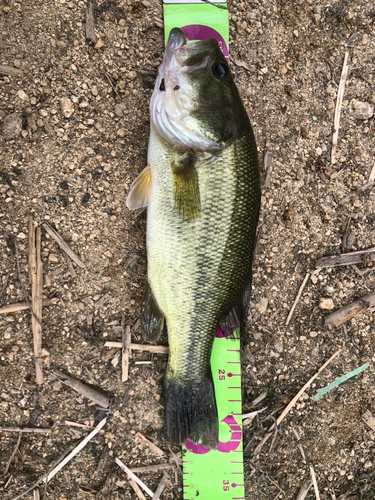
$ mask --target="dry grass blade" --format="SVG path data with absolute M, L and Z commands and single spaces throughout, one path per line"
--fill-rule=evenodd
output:
M 335 112 L 334 123 L 334 129 L 332 139 L 331 160 L 331 164 L 335 163 L 336 159 L 336 150 L 338 141 L 339 129 L 341 110 L 345 88 L 345 84 L 348 72 L 348 58 L 349 54 L 347 51 L 345 54 L 342 70 L 337 97 Z
M 31 428 L 11 427 L 0 427 L 0 432 L 9 432 L 30 433 L 36 433 L 51 434 L 52 432 L 53 431 L 49 428 Z
M 155 465 L 152 465 L 135 468 L 131 468 L 130 470 L 134 473 L 153 472 L 157 472 L 164 469 L 174 469 L 177 467 L 173 464 L 159 464 Z
M 73 251 L 60 236 L 53 228 L 46 223 L 45 224 L 44 222 L 43 227 L 46 231 L 57 243 L 60 247 L 78 266 L 82 268 L 86 268 L 85 264 L 82 261 Z
M 361 311 L 375 306 L 375 291 L 358 300 L 351 303 L 330 314 L 325 317 L 325 324 L 331 326 L 337 326 L 341 324 L 355 316 Z
M 257 455 L 261 450 L 263 446 L 268 440 L 272 434 L 275 427 L 278 426 L 289 412 L 295 405 L 301 396 L 312 383 L 319 375 L 329 363 L 339 355 L 341 351 L 340 349 L 334 353 L 320 368 L 308 381 L 300 390 L 294 398 L 290 402 L 285 408 L 281 415 L 277 419 L 275 423 L 271 426 L 268 432 L 256 448 L 252 454 Z
M 134 435 L 141 444 L 146 446 L 152 450 L 156 455 L 160 457 L 165 455 L 165 453 L 153 443 L 150 441 L 144 436 L 138 432 Z
M 131 334 L 130 326 L 128 325 L 125 330 L 123 329 L 122 355 L 122 382 L 124 382 L 128 380 L 129 376 L 129 356 L 130 352 Z
M 129 482 L 136 494 L 140 500 L 146 500 L 146 498 L 143 494 L 141 490 L 135 481 L 131 479 L 129 479 Z
M 315 492 L 316 500 L 320 500 L 320 496 L 317 483 L 315 472 L 313 466 L 310 466 L 310 472 Z
M 43 268 L 41 258 L 41 232 L 40 227 L 36 227 L 35 244 L 35 253 L 33 252 L 33 248 L 30 248 L 31 258 L 35 258 L 35 266 L 34 264 L 31 270 L 32 282 L 32 307 L 34 314 L 32 317 L 32 327 L 34 343 L 34 355 L 36 374 L 36 384 L 43 384 L 42 355 L 42 327 L 41 323 L 42 319 L 42 303 L 43 281 Z
M 303 291 L 310 276 L 310 273 L 307 273 L 303 282 L 299 290 L 296 298 L 290 311 L 286 321 L 286 325 L 287 327 L 293 315 L 295 309 L 301 296 Z
M 169 352 L 169 348 L 166 346 L 148 345 L 144 344 L 140 344 L 130 343 L 129 346 L 129 350 L 135 350 L 146 351 L 154 353 L 166 354 Z M 108 341 L 103 345 L 106 347 L 116 348 L 120 348 L 124 347 L 122 342 Z
M 115 461 L 120 468 L 125 471 L 127 475 L 132 479 L 151 497 L 155 496 L 154 495 L 152 491 L 133 473 L 131 471 L 128 467 L 127 468 L 120 459 L 116 457 Z
M 11 304 L 0 307 L 0 314 L 7 314 L 29 309 L 28 303 L 24 302 L 20 302 L 22 303 Z M 49 306 L 57 304 L 57 303 L 59 299 L 58 298 L 54 298 L 52 299 L 46 299 L 42 300 L 42 307 Z
M 40 500 L 40 493 L 38 488 L 34 490 L 33 493 L 33 500 Z
M 22 435 L 21 432 L 18 437 L 17 442 L 12 454 L 7 463 L 4 472 L 4 477 L 7 475 L 9 468 L 18 450 L 20 443 Z
M 154 497 L 153 495 L 154 500 L 159 500 L 160 497 L 162 493 L 163 492 L 168 480 L 168 476 L 169 477 L 167 473 L 164 473 L 163 477 L 158 486 L 156 491 L 155 492 Z
M 92 432 L 85 438 L 81 442 L 78 446 L 74 448 L 72 452 L 61 462 L 51 471 L 43 481 L 47 483 L 75 456 L 84 448 L 87 444 L 102 428 L 106 423 L 107 419 L 105 418 L 100 421 L 100 422 Z

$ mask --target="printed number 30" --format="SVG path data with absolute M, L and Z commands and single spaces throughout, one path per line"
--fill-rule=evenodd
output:
M 229 491 L 229 480 L 223 480 L 223 490 L 225 491 Z
M 219 368 L 219 379 L 220 381 L 225 380 L 225 370 L 220 370 Z

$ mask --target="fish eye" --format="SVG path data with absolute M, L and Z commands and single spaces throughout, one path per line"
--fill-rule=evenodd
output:
M 224 64 L 220 63 L 221 64 L 215 64 L 212 68 L 213 73 L 215 77 L 220 78 L 224 78 L 229 72 L 229 71 L 228 67 Z
M 160 91 L 165 91 L 165 87 L 164 78 L 163 78 L 160 85 L 159 90 Z

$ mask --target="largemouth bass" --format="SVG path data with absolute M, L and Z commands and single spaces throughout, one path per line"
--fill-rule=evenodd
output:
M 177 28 L 171 31 L 150 104 L 151 124 L 147 166 L 134 182 L 127 199 L 129 209 L 147 208 L 147 236 L 148 284 L 143 303 L 143 324 L 146 340 L 158 340 L 166 320 L 170 353 L 164 384 L 164 393 L 167 433 L 171 441 L 182 445 L 188 438 L 194 443 L 202 442 L 205 447 L 216 448 L 218 440 L 218 422 L 210 360 L 213 339 L 219 323 L 224 332 L 231 332 L 244 321 L 250 294 L 252 257 L 260 202 L 260 186 L 256 143 L 250 123 L 225 59 L 215 38 L 187 45 L 183 31 Z

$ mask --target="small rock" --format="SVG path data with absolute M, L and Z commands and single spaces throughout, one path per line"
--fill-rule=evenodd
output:
M 85 108 L 89 106 L 89 103 L 86 101 L 82 101 L 79 105 L 80 108 Z
M 36 105 L 37 101 L 38 100 L 34 97 L 31 97 L 30 102 L 31 105 Z
M 372 462 L 369 460 L 368 460 L 364 463 L 363 467 L 366 469 L 370 468 L 371 466 L 372 468 Z
M 102 39 L 100 37 L 99 39 L 95 45 L 95 48 L 98 49 L 99 49 L 104 46 L 104 43 Z
M 46 117 L 48 116 L 48 112 L 43 108 L 42 107 L 39 111 L 39 113 L 42 117 Z
M 320 309 L 326 310 L 330 310 L 334 308 L 334 303 L 332 299 L 330 298 L 321 298 L 320 301 L 319 305 Z
M 126 106 L 125 102 L 124 102 L 117 104 L 114 108 L 114 112 L 116 115 L 117 116 L 122 117 L 124 116 L 124 112 L 126 108 Z
M 22 130 L 22 117 L 19 113 L 14 113 L 7 116 L 3 119 L 2 128 L 2 132 L 5 139 L 8 140 L 16 139 L 20 134 Z
M 3 6 L 3 10 L 5 13 L 9 13 L 11 9 L 9 6 Z
M 13 63 L 14 67 L 19 68 L 21 67 L 21 64 L 19 60 L 17 59 L 15 59 Z
M 288 395 L 284 394 L 283 394 L 281 398 L 281 403 L 285 405 L 289 404 L 290 400 L 290 397 Z
M 136 71 L 129 71 L 128 76 L 127 74 L 128 79 L 133 80 L 137 77 L 137 75 Z
M 59 261 L 56 255 L 51 253 L 50 255 L 49 253 L 49 261 L 54 263 L 58 263 Z
M 74 106 L 72 102 L 69 98 L 65 97 L 64 96 L 61 100 L 61 107 L 63 115 L 67 118 L 69 118 L 74 112 Z
M 64 41 L 60 40 L 61 41 L 57 41 L 57 47 L 61 49 L 66 48 L 66 45 Z
M 299 35 L 299 34 L 298 30 L 294 30 L 293 33 L 293 34 L 297 39 Z
M 17 93 L 18 97 L 22 100 L 28 100 L 28 96 L 27 95 L 23 90 L 19 90 Z
M 301 126 L 300 130 L 301 136 L 301 137 L 305 139 L 306 138 L 308 137 L 308 130 L 305 126 Z
M 318 336 L 318 332 L 316 331 L 311 331 L 310 333 L 310 337 L 314 338 Z
M 350 103 L 349 108 L 349 113 L 351 113 L 353 118 L 355 119 L 364 120 L 370 119 L 374 114 L 374 106 L 367 102 L 364 102 L 353 99 Z
M 119 26 L 123 27 L 126 26 L 126 23 L 125 19 L 120 19 L 118 23 L 119 25 Z
M 62 387 L 62 383 L 61 382 L 57 380 L 58 381 L 55 381 L 52 385 L 53 390 L 55 391 L 59 391 L 61 388 Z
M 262 298 L 259 303 L 256 304 L 256 307 L 261 314 L 262 312 L 262 314 L 266 312 L 268 305 L 268 299 L 266 298 Z
M 98 95 L 98 91 L 97 86 L 93 86 L 91 89 L 92 96 L 93 95 L 96 97 Z
M 285 75 L 287 73 L 288 69 L 284 64 L 282 67 L 281 65 L 280 71 L 281 75 Z

